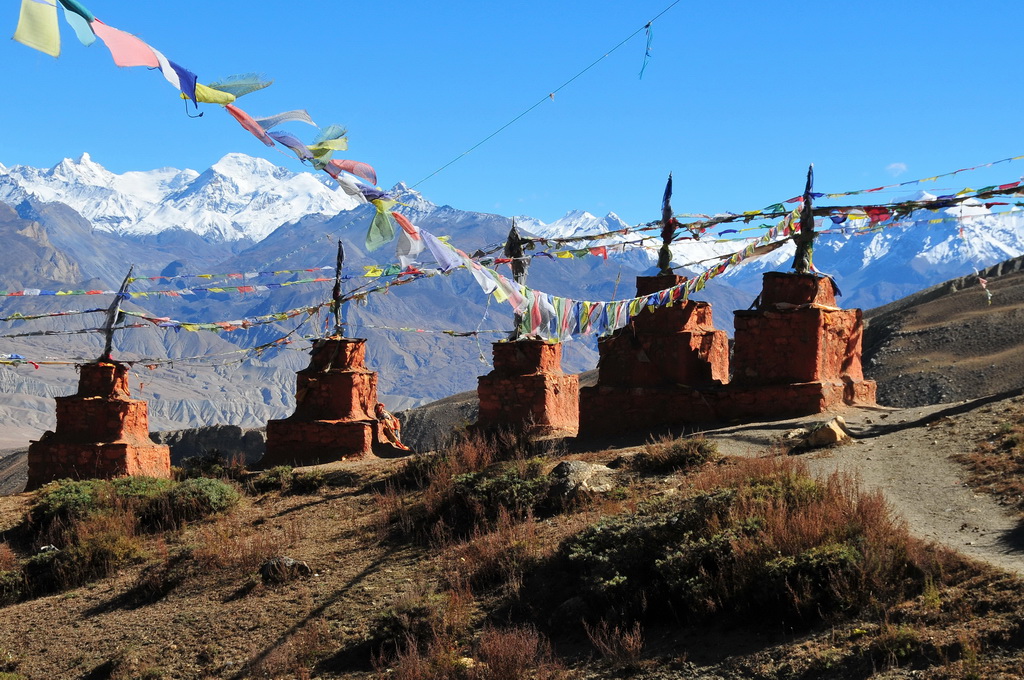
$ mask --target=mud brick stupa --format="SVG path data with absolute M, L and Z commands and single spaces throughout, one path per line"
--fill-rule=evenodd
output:
M 479 415 L 476 425 L 477 429 L 525 428 L 530 434 L 572 436 L 577 433 L 579 418 L 579 389 L 578 376 L 564 374 L 561 370 L 562 345 L 541 340 L 524 339 L 493 344 L 493 371 L 478 378 Z
M 759 417 L 787 417 L 822 412 L 840 405 L 870 405 L 875 403 L 876 383 L 864 378 L 862 368 L 862 312 L 858 309 L 843 310 L 836 306 L 836 287 L 830 278 L 813 274 L 769 272 L 764 274 L 762 291 L 753 310 L 735 311 L 735 337 L 732 367 L 733 377 L 729 391 L 729 414 L 736 418 Z
M 711 305 L 705 302 L 688 301 L 674 306 L 643 310 L 630 325 L 599 341 L 598 385 L 581 389 L 580 410 L 580 431 L 581 435 L 604 434 L 655 427 L 682 425 L 714 417 L 697 389 L 720 386 L 729 380 L 729 350 L 727 334 L 713 327 Z M 685 277 L 670 275 L 637 277 L 637 297 L 646 296 L 685 282 Z
M 310 465 L 335 461 L 356 459 L 376 454 L 381 456 L 408 455 L 409 451 L 392 447 L 383 431 L 383 425 L 375 416 L 377 401 L 377 373 L 364 368 L 366 340 L 359 338 L 330 337 L 317 340 L 312 348 L 310 365 L 297 373 L 296 410 L 289 418 L 267 421 L 266 453 L 259 463 L 264 469 L 278 465 Z
M 725 332 L 713 329 L 710 304 L 691 301 L 672 307 L 643 311 L 630 325 L 599 341 L 600 360 L 598 385 L 580 389 L 580 436 L 605 435 L 657 427 L 680 427 L 745 419 L 775 419 L 820 413 L 844 405 L 874 405 L 876 384 L 864 378 L 861 365 L 862 315 L 859 309 L 845 310 L 836 307 L 835 287 L 830 278 L 814 274 L 772 272 L 764 274 L 763 289 L 753 309 L 735 312 L 735 335 L 731 366 Z M 638 277 L 638 296 L 679 284 L 683 279 L 672 276 Z
M 81 365 L 78 391 L 75 395 L 56 398 L 56 429 L 43 434 L 39 441 L 31 442 L 28 453 L 28 490 L 35 489 L 50 481 L 65 478 L 110 478 L 128 475 L 139 475 L 170 478 L 170 453 L 168 447 L 153 443 L 149 438 L 148 407 L 146 401 L 130 399 L 127 365 L 109 359 Z

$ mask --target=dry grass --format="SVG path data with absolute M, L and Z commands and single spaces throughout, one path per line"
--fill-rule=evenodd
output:
M 317 662 L 337 648 L 337 641 L 327 622 L 322 619 L 314 619 L 293 635 L 282 645 L 274 649 L 254 670 L 257 677 L 278 678 L 295 678 L 299 680 L 307 680 L 313 676 L 313 670 Z
M 639 621 L 634 622 L 632 628 L 609 624 L 607 620 L 603 619 L 593 626 L 584 624 L 586 635 L 591 644 L 603 660 L 615 666 L 628 666 L 634 664 L 640 660 L 644 646 L 644 638 L 641 625 Z
M 1018 404 L 1014 404 L 1015 411 L 1008 419 L 1001 422 L 991 436 L 977 445 L 974 451 L 955 455 L 954 459 L 964 465 L 969 473 L 968 484 L 977 490 L 994 495 L 1004 504 L 1024 513 L 1024 409 Z
M 198 526 L 192 535 L 192 557 L 202 569 L 214 569 L 239 573 L 251 573 L 256 571 L 266 559 L 282 555 L 304 538 L 302 528 L 297 522 L 289 521 L 277 527 L 253 526 L 238 516 L 227 516 L 214 522 Z
M 17 556 L 7 543 L 0 543 L 0 572 L 7 571 L 11 571 L 19 568 L 19 561 Z
M 524 575 L 540 558 L 543 551 L 532 516 L 528 516 L 524 521 L 519 521 L 507 512 L 502 512 L 492 530 L 488 531 L 477 528 L 469 539 L 463 542 L 442 544 L 435 547 L 444 548 L 442 573 L 445 583 L 451 587 L 466 582 L 475 590 L 500 586 L 504 593 L 511 595 L 518 594 Z

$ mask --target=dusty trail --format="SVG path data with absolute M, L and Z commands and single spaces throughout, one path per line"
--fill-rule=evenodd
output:
M 989 398 L 954 404 L 944 404 L 907 409 L 867 408 L 845 410 L 842 414 L 855 438 L 854 443 L 802 455 L 816 475 L 826 475 L 836 470 L 854 473 L 867 489 L 881 488 L 897 514 L 905 518 L 912 533 L 1013 573 L 1024 576 L 1024 520 L 986 494 L 978 494 L 964 484 L 965 470 L 949 456 L 974 449 L 976 442 L 994 433 L 1011 407 L 1011 398 L 997 400 Z M 823 415 L 770 423 L 750 424 L 711 430 L 706 435 L 718 441 L 721 452 L 736 455 L 759 455 L 776 444 L 786 431 L 827 418 Z

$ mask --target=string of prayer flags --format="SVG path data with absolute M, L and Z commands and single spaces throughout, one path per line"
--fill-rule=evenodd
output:
M 304 314 L 312 315 L 324 307 L 329 306 L 332 302 L 323 302 L 316 305 L 296 308 L 281 312 L 235 320 L 211 322 L 185 322 L 165 317 L 155 317 L 145 313 L 126 310 L 122 310 L 125 315 L 143 319 L 158 327 L 176 330 L 184 330 L 194 332 L 203 330 L 216 332 L 242 330 L 257 326 L 270 324 L 289 319 Z
M 333 124 L 321 130 L 311 145 L 304 144 L 295 134 L 270 130 L 286 122 L 301 122 L 316 126 L 307 111 L 298 109 L 262 118 L 254 118 L 234 104 L 237 98 L 269 86 L 273 82 L 258 74 L 250 73 L 232 76 L 206 84 L 200 83 L 197 75 L 134 35 L 105 24 L 77 0 L 59 0 L 67 21 L 83 44 L 90 45 L 98 38 L 105 44 L 116 66 L 158 69 L 166 80 L 197 107 L 200 103 L 221 105 L 246 130 L 268 147 L 279 144 L 291 150 L 301 162 L 308 163 L 319 170 L 325 170 L 337 180 L 345 193 L 363 202 L 381 198 L 379 189 L 367 187 L 341 178 L 344 171 L 376 185 L 376 171 L 367 164 L 355 161 L 337 161 L 331 166 L 333 152 L 348 149 L 345 127 Z M 19 17 L 14 39 L 32 48 L 57 57 L 60 53 L 60 35 L 57 10 L 58 0 L 22 0 Z M 378 208 L 367 237 L 368 244 L 393 239 L 394 235 L 387 212 Z

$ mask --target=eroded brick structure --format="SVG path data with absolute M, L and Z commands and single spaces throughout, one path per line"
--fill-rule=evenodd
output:
M 149 438 L 147 402 L 130 398 L 127 365 L 111 361 L 101 361 L 81 366 L 78 392 L 74 395 L 56 398 L 56 430 L 45 432 L 39 441 L 31 442 L 28 453 L 28 490 L 35 489 L 50 481 L 63 478 L 110 478 L 128 475 L 139 475 L 170 478 L 170 453 L 168 447 L 153 443 Z
M 297 373 L 296 410 L 289 418 L 267 421 L 266 453 L 259 463 L 262 468 L 284 465 L 297 466 L 360 458 L 371 455 L 405 455 L 409 451 L 393 448 L 383 435 L 381 424 L 374 415 L 377 398 L 377 373 L 365 368 L 365 339 L 333 337 L 314 342 L 309 366 Z
M 722 385 L 729 379 L 729 350 L 726 332 L 714 329 L 710 304 L 704 302 L 688 301 L 674 306 L 643 310 L 631 324 L 598 341 L 600 355 L 598 385 L 580 389 L 580 433 L 584 435 L 603 434 L 662 426 L 673 426 L 712 419 L 714 414 L 698 390 Z M 637 277 L 637 297 L 643 296 L 675 286 L 685 281 L 685 277 L 669 276 Z
M 562 343 L 548 343 L 541 340 L 519 340 L 493 344 L 493 369 L 489 374 L 478 378 L 479 414 L 476 428 L 489 429 L 508 427 L 517 428 L 525 426 L 534 434 L 561 434 L 567 436 L 576 435 L 579 421 L 579 393 L 578 376 L 564 374 L 561 370 Z
M 730 414 L 734 417 L 783 417 L 818 413 L 843 404 L 875 404 L 875 381 L 865 380 L 862 371 L 862 312 L 858 309 L 843 310 L 836 306 L 835 287 L 830 278 L 811 274 L 769 272 L 764 275 L 762 292 L 755 309 L 735 312 L 735 330 L 733 360 L 733 378 L 730 387 Z

